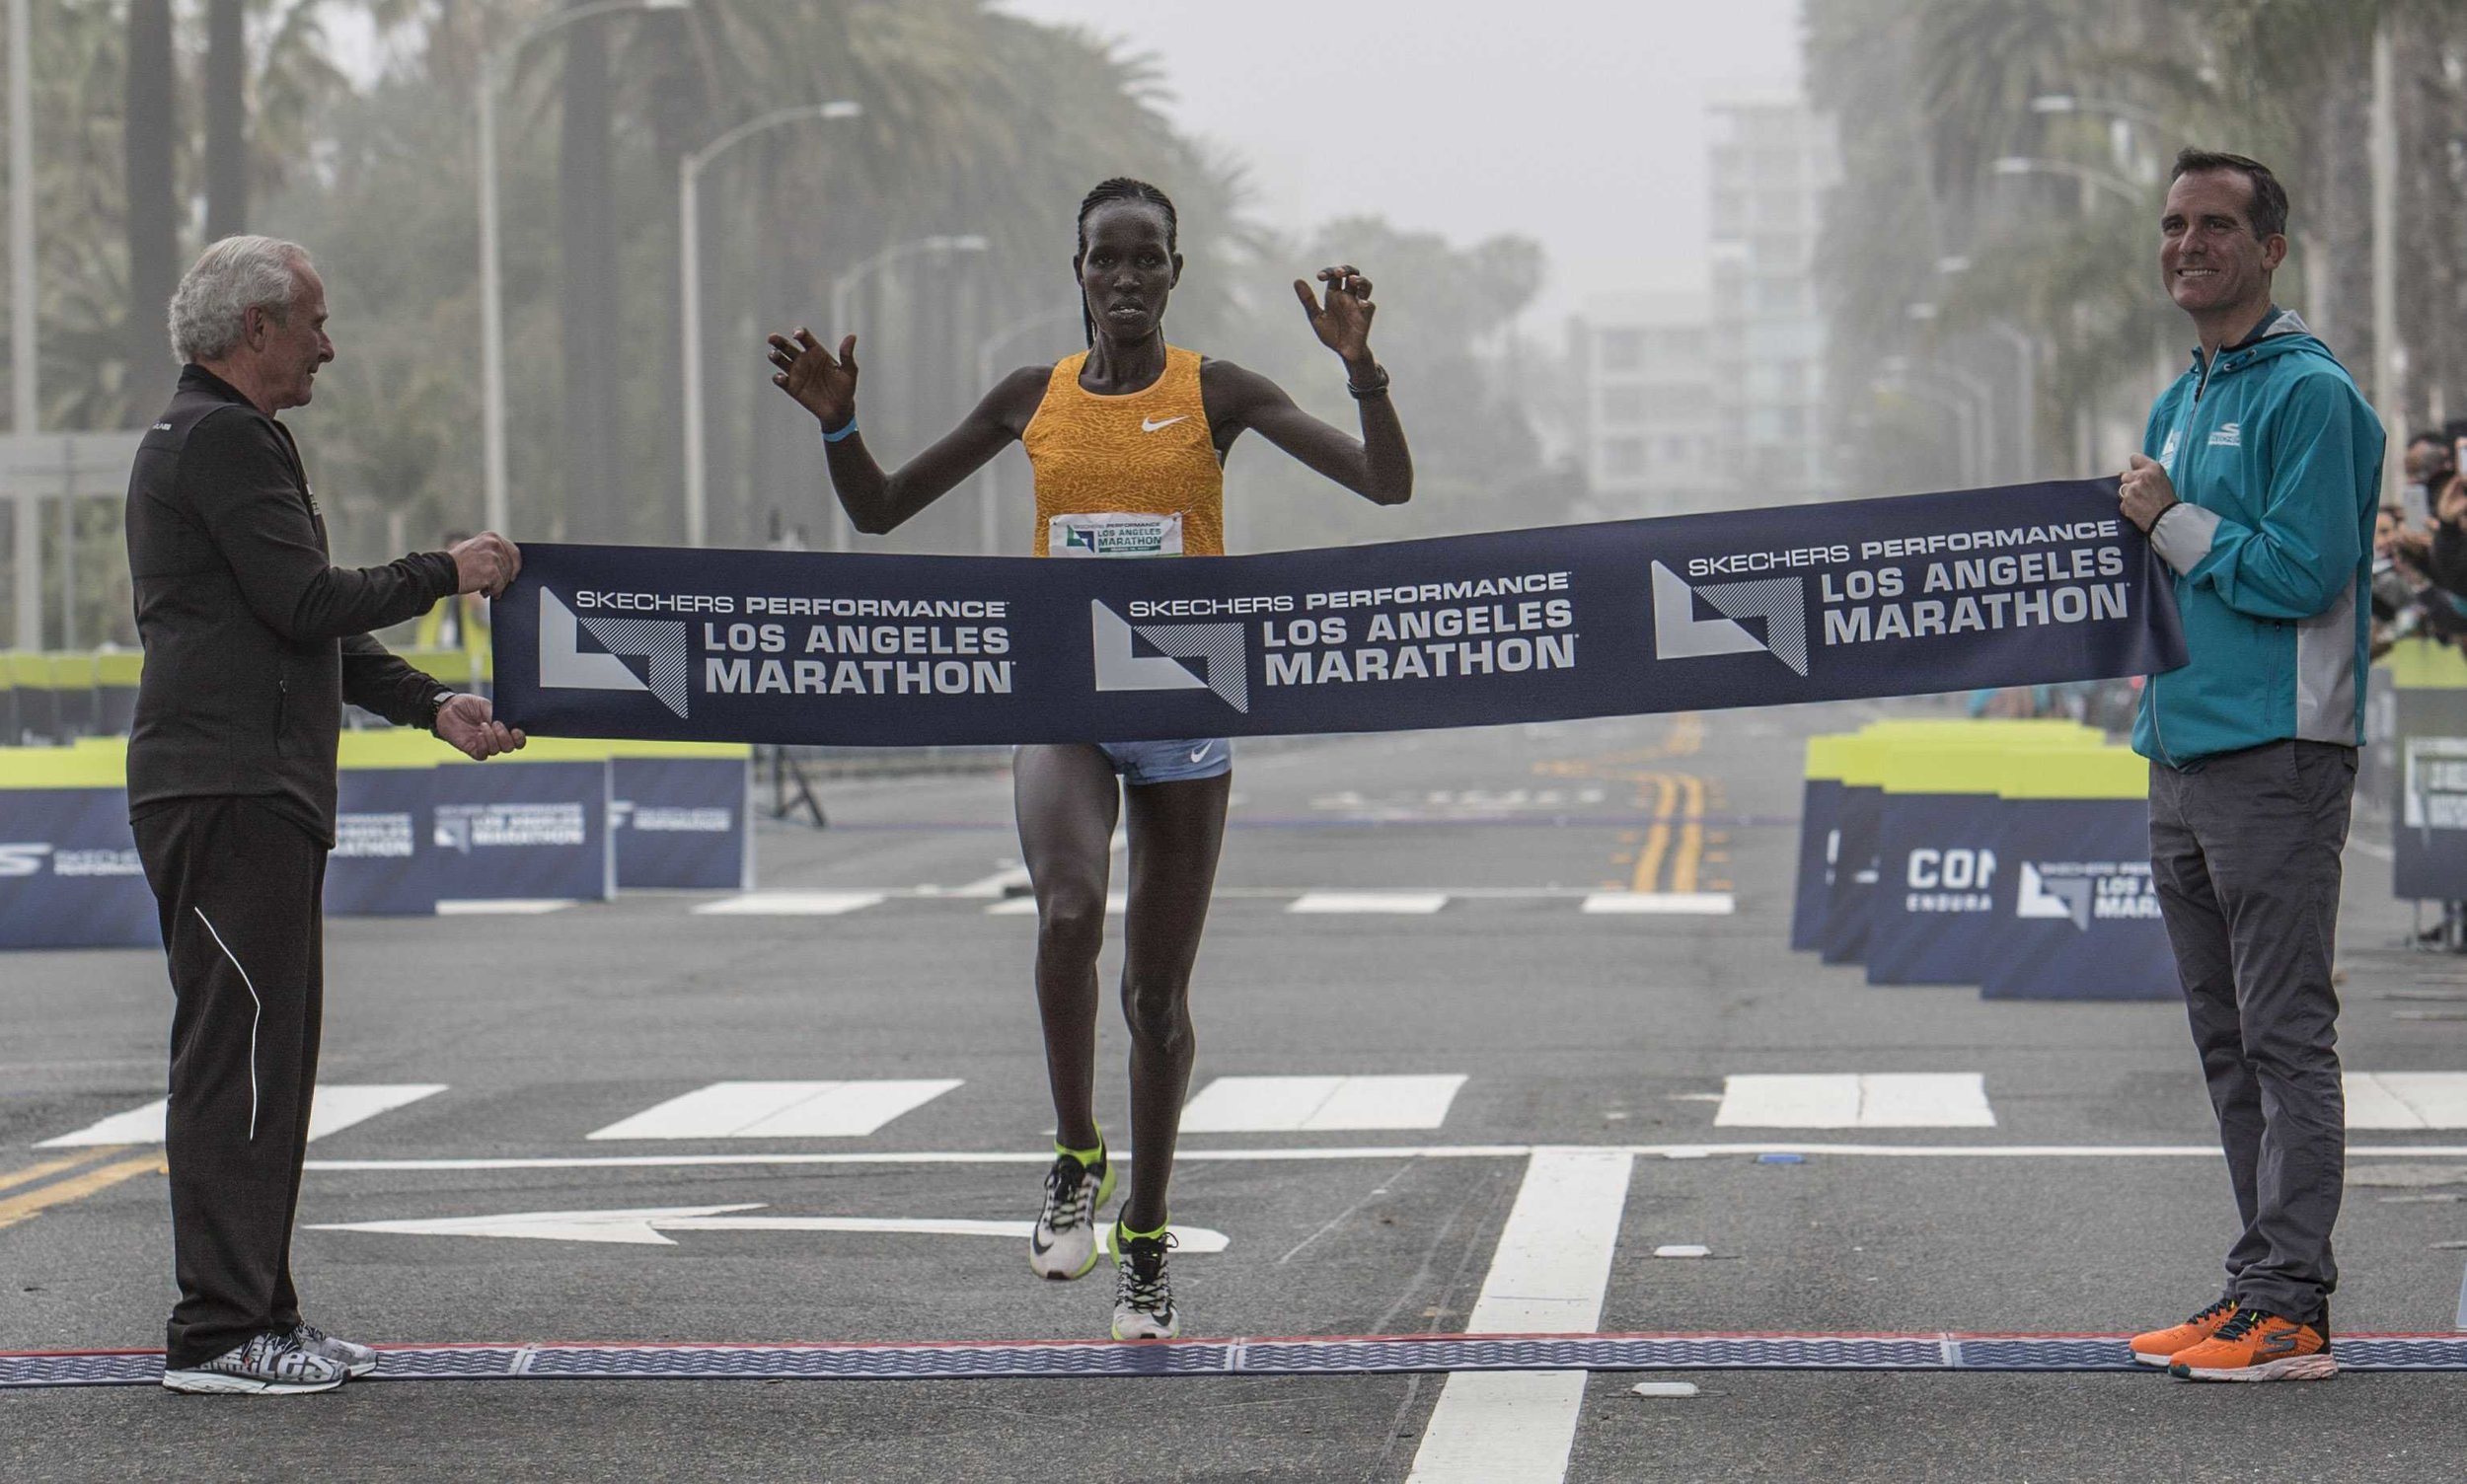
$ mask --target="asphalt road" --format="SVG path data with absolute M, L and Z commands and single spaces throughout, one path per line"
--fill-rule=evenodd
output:
M 2101 1152 L 2213 1140 L 2180 1008 L 2166 1003 L 1984 1002 L 1970 989 L 1878 988 L 1785 948 L 1802 738 L 1880 713 L 1847 706 L 1240 747 L 1234 820 L 1196 986 L 1200 1090 L 1223 1076 L 1461 1076 L 1435 1127 L 1190 1133 L 1172 1200 L 1176 1222 L 1226 1232 L 1228 1248 L 1173 1264 L 1192 1334 L 1366 1335 L 1463 1330 L 1517 1300 L 1510 1227 L 1608 1244 L 1595 1330 L 1711 1332 L 2126 1331 L 2177 1318 L 2212 1295 L 2233 1213 L 2214 1159 Z M 1029 1220 L 1051 1122 L 1026 973 L 1034 919 L 993 911 L 996 875 L 1014 862 L 1006 776 L 834 784 L 829 831 L 767 828 L 760 846 L 765 889 L 884 893 L 881 903 L 830 917 L 697 915 L 706 898 L 647 894 L 538 917 L 332 924 L 325 1082 L 444 1086 L 316 1142 L 295 1256 L 313 1320 L 372 1342 L 1101 1339 L 1112 1299 L 1107 1268 L 1073 1286 L 1037 1282 L 1012 1238 L 760 1225 L 799 1218 Z M 289 1401 L 183 1398 L 141 1386 L 0 1394 L 0 1478 L 28 1480 L 193 1476 L 856 1479 L 1389 1480 L 1442 1471 L 1451 1376 L 1369 1375 L 909 1381 L 394 1382 Z M 2408 1480 L 2456 1477 L 2467 1443 L 2457 1374 L 2357 1374 L 2312 1386 L 2198 1387 L 2143 1374 L 1595 1373 L 1561 1442 L 1572 1480 Z M 148 1155 L 34 1147 L 160 1096 L 169 1002 L 156 955 L 15 954 L 0 976 L 0 1350 L 150 1346 L 171 1294 L 164 1181 L 104 1173 Z M 2341 1227 L 2340 1330 L 2448 1331 L 2458 1304 L 2467 1219 L 2467 1160 L 2387 1158 L 2351 1192 Z M 2351 1070 L 2467 1071 L 2467 969 L 2402 948 L 2408 922 L 2368 829 L 2349 857 L 2344 1050 Z M 1994 1126 L 1816 1132 L 1715 1129 L 1726 1075 L 1979 1074 Z M 865 1135 L 592 1139 L 592 1134 L 716 1082 L 955 1080 Z M 715 1208 L 746 1223 L 670 1230 L 665 1244 L 324 1228 L 524 1213 Z M 1536 1148 L 1643 1150 L 1595 1231 L 1577 1231 L 1590 1174 L 1545 1202 Z M 1587 915 L 1581 900 L 1599 890 L 1735 894 L 1735 915 Z M 1446 891 L 1432 914 L 1294 914 L 1303 891 Z M 1125 1141 L 1124 1032 L 1110 1011 L 1101 1034 L 1099 1118 Z M 675 1164 L 683 1156 L 867 1153 L 874 1162 Z M 2379 1148 L 2467 1144 L 2467 1133 L 2359 1134 Z M 1800 1163 L 1762 1163 L 1722 1145 L 1819 1146 Z M 1896 1155 L 1947 1147 L 2070 1149 L 2047 1156 Z M 1633 1396 L 1639 1378 L 1694 1380 L 1692 1398 Z M 13 1198 L 88 1184 L 6 1225 Z M 510 1158 L 561 1161 L 549 1168 L 434 1167 Z

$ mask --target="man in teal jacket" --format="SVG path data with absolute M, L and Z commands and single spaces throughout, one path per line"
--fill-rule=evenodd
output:
M 2153 872 L 2244 1228 L 2227 1255 L 2224 1294 L 2182 1325 L 2133 1337 L 2135 1358 L 2190 1379 L 2310 1379 L 2333 1374 L 2327 1301 L 2337 1282 L 2330 1241 L 2344 1186 L 2345 1124 L 2331 969 L 2344 846 L 2362 728 L 2373 529 L 2384 432 L 2329 348 L 2272 301 L 2271 276 L 2285 256 L 2286 195 L 2268 168 L 2239 156 L 2186 150 L 2178 159 L 2162 218 L 2160 264 L 2170 298 L 2193 319 L 2201 342 L 2189 370 L 2160 397 L 2121 489 L 2121 506 L 2172 569 L 2191 661 L 2146 682 L 2133 746 L 2149 759 Z

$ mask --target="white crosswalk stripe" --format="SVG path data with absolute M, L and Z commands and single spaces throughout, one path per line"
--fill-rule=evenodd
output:
M 319 1084 L 314 1090 L 308 1139 L 314 1142 L 398 1108 L 446 1090 L 446 1084 Z M 51 1148 L 163 1143 L 165 1137 L 167 1099 L 158 1100 L 106 1118 L 84 1129 L 38 1143 L 36 1148 Z
M 1732 893 L 1648 893 L 1606 891 L 1593 893 L 1584 899 L 1581 910 L 1588 915 L 1688 915 L 1729 916 L 1737 909 Z
M 1429 915 L 1439 913 L 1448 903 L 1448 894 L 1441 892 L 1383 891 L 1307 891 L 1288 906 L 1287 912 L 1296 915 Z
M 1800 1129 L 1994 1127 L 1996 1120 L 1984 1091 L 1981 1073 L 1944 1074 L 1737 1075 L 1725 1076 L 1725 1089 L 1713 1123 L 1721 1128 L 1793 1128 Z
M 1443 1125 L 1455 1096 L 1466 1079 L 1462 1075 L 1430 1076 L 1224 1076 L 1215 1079 L 1186 1105 L 1179 1128 L 1185 1133 L 1238 1133 L 1435 1129 Z
M 2372 1073 L 2350 1071 L 2344 1075 L 2348 1128 L 2359 1130 L 2383 1131 L 2467 1129 L 2467 1073 L 2439 1072 L 2394 1072 Z
M 699 916 L 837 916 L 877 906 L 888 898 L 885 892 L 833 890 L 756 892 L 698 905 L 692 911 Z
M 593 1141 L 862 1137 L 963 1084 L 956 1078 L 812 1081 L 721 1081 L 666 1101 L 590 1134 Z

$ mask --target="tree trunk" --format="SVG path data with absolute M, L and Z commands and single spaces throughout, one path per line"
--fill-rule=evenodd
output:
M 561 265 L 561 340 L 562 355 L 565 539 L 582 542 L 622 541 L 627 497 L 620 483 L 617 446 L 620 383 L 617 374 L 618 248 L 612 203 L 612 113 L 607 40 L 604 22 L 596 18 L 567 28 L 560 162 Z M 590 0 L 568 0 L 569 8 Z
M 206 237 L 210 242 L 247 231 L 250 162 L 247 137 L 245 0 L 211 0 L 207 14 L 208 44 L 204 87 L 205 139 Z
M 124 128 L 126 211 L 125 229 L 129 270 L 126 396 L 129 422 L 150 421 L 169 394 L 174 377 L 165 338 L 166 311 L 178 281 L 178 212 L 174 175 L 174 150 L 178 126 L 171 0 L 128 0 Z

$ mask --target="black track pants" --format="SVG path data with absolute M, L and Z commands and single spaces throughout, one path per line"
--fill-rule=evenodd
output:
M 166 1132 L 179 1298 L 167 1330 L 167 1365 L 178 1369 L 211 1359 L 266 1329 L 287 1329 L 301 1320 L 288 1259 L 318 1060 L 322 1006 L 322 886 L 328 851 L 300 827 L 251 798 L 213 797 L 178 801 L 146 813 L 133 827 L 144 867 L 158 904 L 175 997 Z

